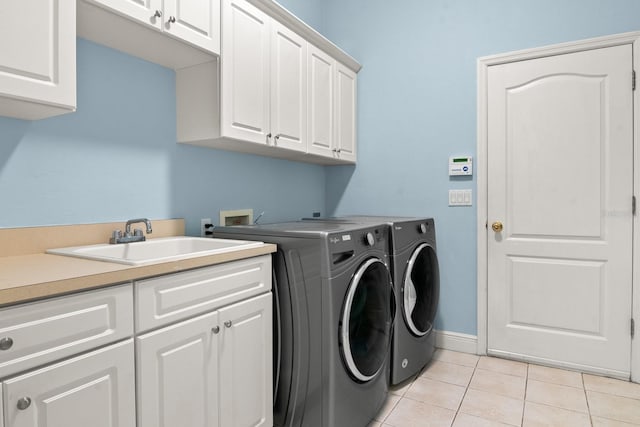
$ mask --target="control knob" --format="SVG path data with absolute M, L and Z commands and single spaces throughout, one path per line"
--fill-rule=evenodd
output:
M 421 223 L 418 228 L 419 233 L 422 234 L 426 234 L 427 230 L 426 224 L 425 223 Z
M 375 242 L 375 238 L 372 232 L 367 232 L 364 237 L 364 242 L 366 246 L 374 246 Z

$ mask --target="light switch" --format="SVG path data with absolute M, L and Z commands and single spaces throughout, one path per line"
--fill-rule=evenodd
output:
M 472 206 L 472 189 L 464 189 L 462 190 L 449 190 L 449 206 Z

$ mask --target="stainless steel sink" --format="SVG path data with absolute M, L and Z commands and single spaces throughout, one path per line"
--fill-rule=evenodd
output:
M 139 242 L 120 244 L 105 244 L 49 249 L 46 253 L 131 265 L 141 265 L 172 261 L 236 251 L 260 246 L 263 242 L 246 241 L 226 239 L 200 238 L 194 237 L 170 237 L 166 238 L 160 238 Z

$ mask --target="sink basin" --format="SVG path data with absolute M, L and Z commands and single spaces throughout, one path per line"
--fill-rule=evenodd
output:
M 120 244 L 105 244 L 49 249 L 46 253 L 76 257 L 94 260 L 112 262 L 129 265 L 141 265 L 172 261 L 236 251 L 260 246 L 263 242 L 208 238 L 186 237 L 171 237 L 167 238 L 160 238 L 139 242 Z

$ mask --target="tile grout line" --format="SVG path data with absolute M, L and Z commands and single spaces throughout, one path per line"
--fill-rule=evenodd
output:
M 527 399 L 527 394 L 529 378 L 529 373 L 530 365 L 528 362 L 526 365 L 525 386 L 524 394 L 523 399 L 523 406 L 520 426 L 524 426 L 524 418 Z
M 471 382 L 476 371 L 479 363 L 480 358 L 478 358 L 475 363 L 473 367 L 473 371 L 465 388 L 465 390 L 452 420 L 451 425 L 452 426 L 454 425 L 457 418 L 460 413 L 461 408 L 468 391 L 470 387 Z
M 591 413 L 591 409 L 589 404 L 589 400 L 587 394 L 586 386 L 584 380 L 584 373 L 581 373 L 580 375 L 584 394 L 587 407 L 590 424 L 593 427 L 593 417 Z

